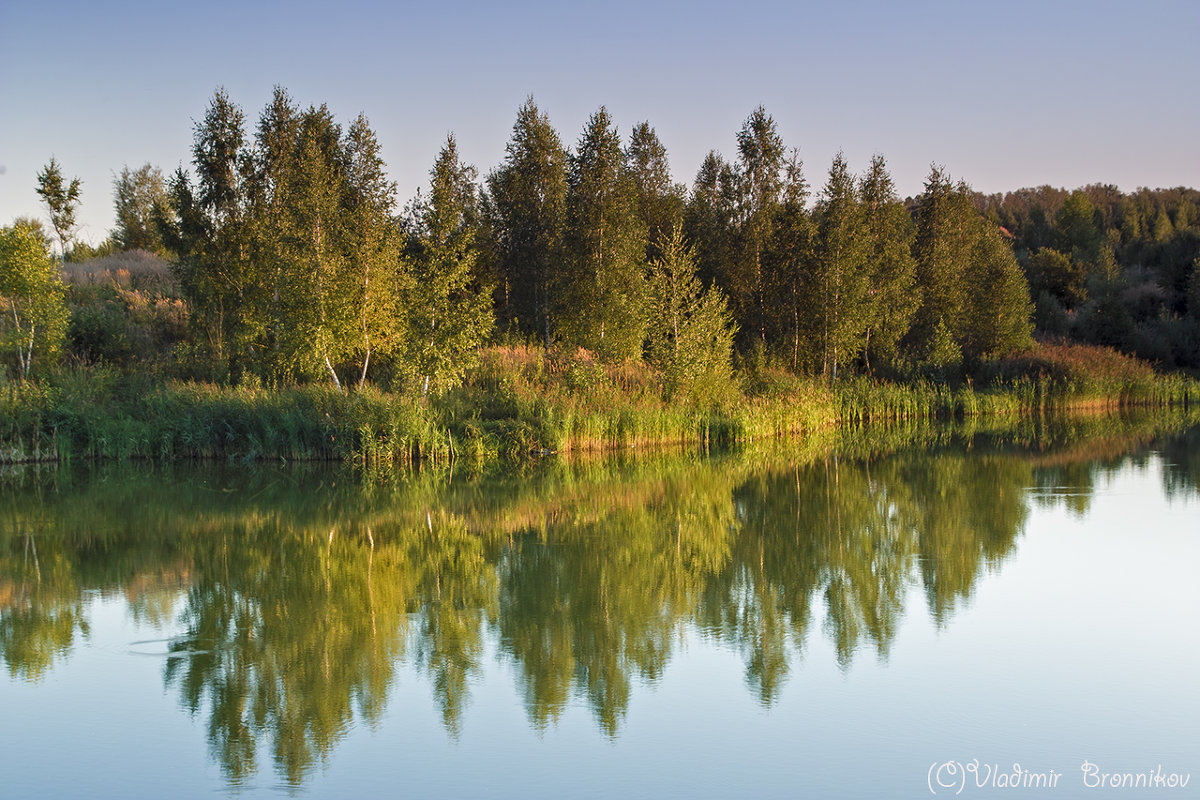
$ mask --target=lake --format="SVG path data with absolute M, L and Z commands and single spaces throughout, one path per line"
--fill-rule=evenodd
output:
M 976 430 L 961 427 L 846 434 L 834 450 L 782 443 L 725 455 L 670 453 L 519 465 L 489 476 L 442 469 L 390 476 L 347 467 L 117 464 L 6 468 L 0 487 L 0 798 L 171 798 L 292 794 L 311 797 L 919 797 L 923 796 L 1200 797 L 1200 431 L 1191 419 L 1087 417 Z

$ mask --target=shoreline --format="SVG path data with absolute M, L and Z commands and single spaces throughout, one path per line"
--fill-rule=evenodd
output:
M 345 394 L 325 385 L 271 389 L 175 381 L 92 368 L 60 373 L 40 382 L 0 384 L 0 464 L 67 462 L 76 460 L 229 461 L 247 462 L 340 461 L 387 469 L 418 465 L 520 463 L 546 458 L 683 448 L 706 452 L 774 440 L 803 440 L 825 430 L 871 429 L 995 419 L 1033 419 L 1066 415 L 1178 408 L 1186 412 L 1200 406 L 1200 382 L 1178 375 L 1144 377 L 1126 385 L 1113 385 L 1106 395 L 1042 378 L 976 388 L 966 381 L 958 387 L 924 381 L 903 384 L 856 377 L 831 388 L 815 380 L 795 379 L 752 395 L 739 392 L 706 409 L 670 402 L 645 387 L 623 387 L 612 383 L 584 388 L 529 384 L 513 373 L 478 377 L 436 399 L 384 392 L 371 386 Z

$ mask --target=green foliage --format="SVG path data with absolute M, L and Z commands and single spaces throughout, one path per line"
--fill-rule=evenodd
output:
M 963 354 L 950 329 L 944 320 L 939 320 L 930 336 L 925 350 L 919 364 L 933 371 L 933 375 L 944 376 L 947 370 L 952 370 L 961 364 Z
M 223 90 L 216 91 L 202 121 L 196 123 L 192 158 L 197 174 L 195 187 L 185 172 L 179 170 L 170 185 L 174 214 L 164 214 L 164 243 L 179 256 L 176 273 L 184 296 L 191 307 L 190 321 L 197 339 L 222 374 L 239 381 L 249 362 L 260 311 L 266 306 L 256 294 L 259 284 L 254 278 L 246 227 L 247 179 L 251 164 L 245 157 L 244 115 Z
M 287 244 L 293 219 L 289 208 L 291 185 L 295 178 L 300 118 L 300 110 L 283 87 L 276 87 L 271 100 L 261 113 L 255 133 L 255 146 L 251 162 L 253 179 L 250 185 L 248 232 L 254 246 L 251 251 L 253 270 L 262 289 L 261 328 L 261 343 L 255 358 L 259 375 L 274 380 L 289 376 L 294 346 L 294 330 L 290 318 L 293 301 Z
M 698 171 L 684 210 L 684 230 L 687 240 L 693 243 L 696 250 L 700 273 L 704 280 L 726 282 L 728 267 L 737 248 L 738 234 L 734 225 L 737 204 L 738 180 L 733 168 L 714 151 L 708 151 Z
M 1097 225 L 1098 214 L 1088 195 L 1082 191 L 1075 191 L 1066 198 L 1055 220 L 1055 226 L 1061 238 L 1063 251 L 1070 255 L 1073 260 L 1092 264 L 1097 257 L 1101 239 L 1101 232 Z
M 1001 196 L 976 197 L 976 202 L 1008 228 L 1037 295 L 1046 288 L 1073 317 L 1067 336 L 1076 341 L 1105 343 L 1156 361 L 1168 368 L 1186 366 L 1196 361 L 1187 344 L 1194 337 L 1187 316 L 1188 281 L 1194 260 L 1200 255 L 1200 234 L 1196 227 L 1200 191 L 1182 187 L 1121 193 L 1115 186 L 1091 185 L 1072 192 L 1048 187 L 1021 190 Z M 1048 258 L 1051 249 L 1070 261 Z
M 958 348 L 957 336 L 962 327 L 968 287 L 966 281 L 967 267 L 978 226 L 974 223 L 978 213 L 970 203 L 965 185 L 954 186 L 944 169 L 934 166 L 926 181 L 925 190 L 918 200 L 916 219 L 917 228 L 913 248 L 921 304 L 914 317 L 909 339 L 919 359 L 947 364 L 948 344 Z
M 656 248 L 663 237 L 669 237 L 675 224 L 682 219 L 685 188 L 672 182 L 671 174 L 666 149 L 648 122 L 642 122 L 635 126 L 631 133 L 628 147 L 625 152 L 627 166 L 637 199 L 637 206 L 642 225 L 646 232 L 646 264 L 660 255 Z
M 645 254 L 646 230 L 639 215 L 634 183 L 626 167 L 618 133 L 606 109 L 602 107 L 588 121 L 570 165 L 566 200 L 567 208 L 563 270 L 557 277 L 559 329 L 565 342 L 592 350 L 603 358 L 615 361 L 640 357 L 645 336 L 646 310 Z
M 968 267 L 967 283 L 975 289 L 967 294 L 966 317 L 959 337 L 965 353 L 976 360 L 1014 354 L 1031 346 L 1033 306 L 1028 285 L 1008 243 L 1002 239 L 995 227 L 981 220 Z
M 1200 257 L 1193 262 L 1190 276 L 1188 281 L 1187 298 L 1187 313 L 1195 320 L 1200 321 Z
M 148 164 L 117 178 L 118 243 L 145 241 L 175 254 L 175 285 L 149 289 L 116 269 L 99 282 L 71 264 L 71 350 L 84 361 L 256 387 L 323 381 L 368 392 L 367 375 L 420 395 L 446 425 L 428 444 L 450 436 L 466 449 L 485 454 L 662 441 L 754 438 L 827 420 L 828 394 L 803 375 L 872 371 L 950 381 L 988 369 L 1029 347 L 1030 292 L 1008 242 L 1013 240 L 1037 295 L 1041 331 L 1133 349 L 1165 366 L 1197 365 L 1196 268 L 1200 258 L 1200 194 L 1187 189 L 1122 192 L 1097 185 L 1072 192 L 1044 187 L 1003 197 L 979 197 L 935 167 L 912 215 L 898 199 L 882 156 L 858 179 L 839 155 L 814 206 L 795 151 L 789 159 L 771 116 L 755 108 L 737 135 L 738 159 L 732 165 L 710 151 L 687 198 L 671 181 L 666 149 L 648 123 L 636 125 L 625 150 L 605 108 L 591 117 L 572 156 L 531 98 L 520 108 L 503 163 L 480 192 L 450 138 L 431 174 L 432 191 L 400 222 L 378 142 L 363 115 L 343 128 L 324 105 L 302 110 L 278 87 L 249 139 L 242 112 L 219 90 L 195 130 L 192 177 L 180 169 L 168 182 Z M 488 377 L 476 361 L 496 315 L 508 344 L 558 337 L 562 348 L 533 358 L 543 376 L 527 385 Z M 79 191 L 53 161 L 40 176 L 44 196 L 70 228 Z M 737 409 L 728 332 L 739 332 L 744 381 L 761 404 Z M 979 410 L 992 401 L 956 386 L 949 404 Z M 372 422 L 364 422 L 362 441 L 381 441 Z M 782 411 L 786 396 L 805 397 L 799 410 Z M 702 420 L 685 412 L 698 403 L 709 408 Z M 80 243 L 70 257 L 95 254 Z
M 813 334 L 818 344 L 822 375 L 836 380 L 839 368 L 844 367 L 866 346 L 866 333 L 870 315 L 868 311 L 869 279 L 863 213 L 854 179 L 850 174 L 843 156 L 839 152 L 831 166 L 828 179 L 815 211 L 817 240 L 814 256 L 808 279 Z
M 954 363 L 956 350 L 969 359 L 989 358 L 1018 351 L 1030 343 L 1032 304 L 1027 283 L 1009 246 L 995 224 L 984 218 L 973 204 L 966 184 L 952 185 L 946 173 L 934 167 L 918 204 L 916 241 L 913 248 L 922 300 L 909 336 L 919 360 L 939 367 Z
M 812 292 L 814 252 L 816 233 L 813 219 L 807 210 L 808 186 L 803 176 L 802 163 L 794 150 L 787 166 L 787 176 L 782 202 L 777 210 L 770 240 L 763 255 L 766 276 L 774 301 L 771 305 L 771 328 L 780 345 L 787 348 L 790 367 L 793 371 L 819 363 L 818 350 L 813 330 L 817 317 L 813 307 L 814 296 Z
M 52 246 L 52 239 L 46 230 L 42 220 L 35 218 L 26 216 L 16 217 L 11 226 L 12 228 L 23 228 L 36 237 L 47 251 L 50 251 Z
M 68 184 L 62 174 L 61 168 L 53 156 L 50 161 L 37 176 L 38 185 L 37 192 L 47 206 L 52 227 L 59 239 L 60 251 L 65 261 L 76 226 L 76 213 L 79 203 L 80 188 L 81 184 L 79 178 L 72 178 Z
M 1030 257 L 1027 271 L 1031 292 L 1035 295 L 1043 291 L 1047 292 L 1053 297 L 1066 309 L 1074 309 L 1087 299 L 1086 279 L 1090 268 L 1084 261 L 1073 260 L 1069 255 L 1050 248 L 1040 248 Z
M 1061 339 L 1069 333 L 1071 320 L 1067 312 L 1056 297 L 1043 289 L 1038 294 L 1035 301 L 1034 320 L 1035 329 L 1040 335 L 1056 339 Z
M 164 177 L 160 169 L 147 163 L 135 170 L 125 166 L 114 180 L 114 203 L 117 226 L 112 236 L 115 246 L 121 250 L 139 249 L 165 254 L 165 250 L 160 229 L 156 223 L 156 215 L 160 216 L 170 214 L 170 201 Z
M 882 156 L 876 155 L 859 185 L 866 250 L 868 292 L 865 305 L 866 323 L 866 344 L 864 351 L 869 364 L 874 361 L 895 365 L 900 360 L 899 343 L 909 329 L 912 317 L 919 304 L 919 297 L 915 289 L 915 265 L 912 255 L 914 227 L 908 211 L 896 196 L 894 186 Z
M 349 356 L 358 320 L 353 305 L 355 282 L 345 242 L 347 232 L 341 206 L 345 175 L 340 146 L 341 130 L 326 107 L 308 109 L 300 118 L 294 170 L 287 185 L 287 206 L 291 213 L 284 240 L 288 331 L 294 368 L 302 375 L 326 374 L 336 389 L 344 384 L 335 367 Z
M 421 383 L 421 394 L 440 393 L 457 385 L 474 363 L 479 346 L 488 338 L 495 324 L 490 293 L 481 285 L 477 270 L 478 254 L 477 237 L 478 194 L 474 181 L 475 169 L 460 163 L 454 136 L 449 136 L 431 172 L 430 198 L 416 208 L 416 219 L 410 223 L 411 272 L 402 301 L 406 318 L 400 357 L 405 369 Z
M 495 239 L 497 313 L 503 326 L 518 333 L 542 338 L 548 346 L 552 335 L 552 314 L 557 301 L 551 296 L 561 255 L 563 229 L 566 215 L 567 155 L 548 117 L 539 111 L 531 96 L 519 110 L 503 164 L 488 176 L 490 229 Z
M 747 118 L 737 136 L 739 157 L 736 184 L 738 188 L 737 219 L 741 247 L 734 262 L 726 266 L 723 284 L 730 297 L 743 333 L 757 337 L 760 345 L 765 345 L 769 317 L 767 293 L 769 289 L 763 266 L 764 251 L 772 235 L 776 212 L 780 204 L 785 183 L 787 151 L 773 119 L 760 105 Z
M 361 365 L 358 384 L 360 388 L 365 384 L 372 355 L 376 350 L 386 354 L 398 351 L 404 334 L 397 303 L 404 289 L 398 232 L 391 216 L 395 201 L 395 183 L 388 181 L 378 142 L 364 115 L 360 114 L 348 129 L 344 143 L 347 177 L 344 189 L 344 218 L 348 226 L 349 269 L 354 284 L 349 297 L 357 322 L 350 349 L 351 356 Z
M 732 386 L 731 355 L 735 329 L 723 295 L 717 287 L 703 288 L 696 274 L 695 253 L 684 241 L 681 226 L 677 224 L 670 235 L 661 237 L 655 249 L 662 254 L 650 263 L 650 281 L 649 326 L 647 351 L 651 362 L 663 370 L 669 395 L 709 406 L 728 395 Z
M 37 231 L 23 226 L 0 228 L 0 353 L 9 368 L 23 380 L 28 378 L 34 366 L 53 363 L 61 351 L 69 319 L 59 267 L 50 255 L 44 241 Z
M 181 171 L 171 182 L 171 212 L 162 227 L 164 243 L 179 254 L 177 273 L 183 294 L 190 304 L 198 348 L 219 365 L 214 377 L 271 381 L 326 378 L 339 390 L 349 383 L 344 371 L 351 367 L 364 385 L 374 352 L 388 353 L 398 347 L 399 240 L 392 217 L 395 187 L 387 178 L 377 142 L 364 115 L 356 119 L 344 134 L 325 105 L 301 112 L 284 90 L 278 87 L 259 121 L 253 149 L 245 143 L 242 112 L 218 91 L 203 122 L 197 126 L 194 152 L 197 186 Z

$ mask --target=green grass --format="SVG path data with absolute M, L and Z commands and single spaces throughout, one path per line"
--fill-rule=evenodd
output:
M 1200 396 L 1200 383 L 1180 375 L 1157 375 L 1141 362 L 1094 348 L 1051 347 L 979 370 L 976 380 L 947 385 L 924 380 L 903 384 L 861 378 L 844 379 L 831 388 L 817 380 L 762 372 L 706 407 L 666 400 L 658 373 L 643 364 L 602 365 L 587 353 L 499 347 L 486 350 L 462 387 L 432 400 L 370 388 L 345 394 L 323 385 L 270 389 L 175 380 L 122 372 L 110 367 L 75 367 L 29 382 L 0 381 L 0 463 L 82 459 L 354 461 L 380 468 L 415 464 L 515 462 L 552 453 L 570 454 L 677 446 L 723 448 L 764 441 L 824 439 L 832 429 L 885 428 L 901 431 L 949 421 L 985 429 L 991 420 L 1030 418 L 1078 407 L 1195 407 Z

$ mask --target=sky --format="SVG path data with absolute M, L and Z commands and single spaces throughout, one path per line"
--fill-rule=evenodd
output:
M 932 163 L 988 194 L 1043 184 L 1072 188 L 1099 182 L 1131 191 L 1139 187 L 1200 186 L 1200 4 L 1193 0 L 980 2 L 767 2 L 554 2 L 446 0 L 438 3 L 289 2 L 77 2 L 0 0 L 0 226 L 19 216 L 47 217 L 35 191 L 37 173 L 55 156 L 66 175 L 82 179 L 79 238 L 96 245 L 114 226 L 112 182 L 121 169 L 149 162 L 167 173 L 190 166 L 193 129 L 219 86 L 241 107 L 251 128 L 279 84 L 304 106 L 326 104 L 341 123 L 365 112 L 380 142 L 402 206 L 422 186 L 447 134 L 455 134 L 462 158 L 484 175 L 502 162 L 518 107 L 531 95 L 567 145 L 574 146 L 589 115 L 605 105 L 625 137 L 636 123 L 648 120 L 667 147 L 675 180 L 689 185 L 709 149 L 735 159 L 737 130 L 760 103 L 772 115 L 787 146 L 798 148 L 808 180 L 818 192 L 839 149 L 853 171 L 863 172 L 876 152 L 885 157 L 901 196 L 918 194 Z

